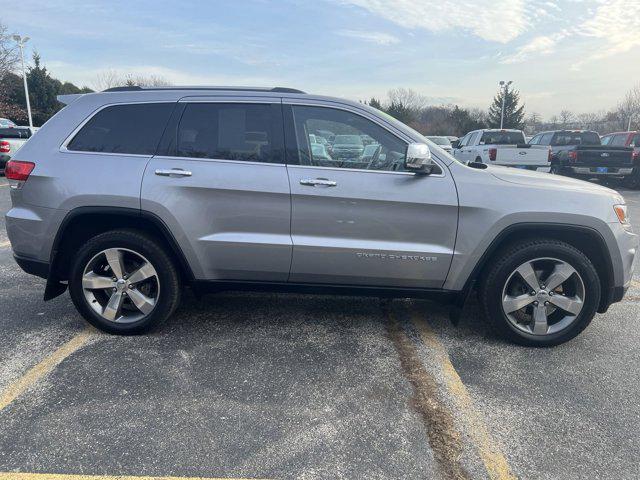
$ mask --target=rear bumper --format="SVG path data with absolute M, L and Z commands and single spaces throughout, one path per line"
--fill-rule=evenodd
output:
M 598 169 L 603 167 L 565 167 L 571 173 L 578 175 L 608 176 L 622 176 L 631 175 L 633 171 L 633 167 L 604 167 L 608 169 L 605 171 L 598 171 Z
M 48 278 L 49 270 L 49 263 L 26 257 L 14 254 L 14 259 L 24 272 L 33 275 L 43 278 Z

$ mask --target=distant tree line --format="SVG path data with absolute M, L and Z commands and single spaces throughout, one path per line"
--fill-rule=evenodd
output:
M 467 108 L 456 105 L 432 105 L 430 99 L 410 89 L 398 88 L 389 91 L 385 101 L 374 97 L 364 103 L 383 111 L 426 135 L 446 135 L 461 136 L 475 129 L 488 128 L 499 128 L 502 110 L 502 102 L 504 96 L 504 117 L 503 128 L 523 129 L 529 135 L 545 130 L 566 129 L 584 129 L 597 131 L 601 134 L 630 129 L 640 129 L 640 83 L 626 93 L 622 101 L 614 108 L 608 111 L 577 114 L 565 109 L 545 121 L 538 113 L 533 112 L 527 116 L 518 91 L 509 87 L 497 93 L 487 111 L 477 108 Z

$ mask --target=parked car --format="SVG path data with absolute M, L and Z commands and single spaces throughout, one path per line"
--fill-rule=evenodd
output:
M 624 178 L 632 175 L 633 169 L 633 149 L 625 147 L 603 146 L 599 136 L 596 132 L 584 130 L 559 130 L 555 131 L 542 132 L 534 136 L 531 141 L 532 145 L 550 146 L 552 155 L 551 162 L 551 172 L 586 179 L 594 177 L 615 177 Z
M 625 185 L 632 188 L 636 188 L 640 187 L 640 132 L 636 131 L 630 131 L 628 132 L 617 132 L 606 135 L 601 138 L 601 144 L 607 146 L 621 146 L 633 148 L 633 170 L 630 176 L 625 177 Z
M 76 308 L 90 323 L 110 333 L 127 334 L 147 331 L 169 318 L 178 305 L 183 284 L 201 292 L 228 289 L 262 289 L 378 296 L 421 297 L 453 303 L 454 318 L 475 285 L 484 314 L 505 337 L 526 345 L 546 346 L 566 342 L 588 326 L 596 312 L 605 312 L 611 303 L 620 301 L 631 282 L 638 238 L 632 231 L 623 197 L 608 188 L 568 178 L 482 164 L 462 165 L 420 134 L 396 120 L 358 102 L 315 96 L 291 89 L 157 88 L 131 88 L 60 98 L 69 104 L 49 120 L 7 165 L 12 207 L 6 216 L 6 226 L 15 259 L 25 271 L 46 278 L 45 301 L 69 290 Z M 316 164 L 307 135 L 319 124 L 372 136 L 385 160 L 354 168 L 349 164 L 328 167 Z M 267 143 L 257 151 L 246 143 L 247 132 L 264 132 Z
M 345 160 L 360 160 L 364 151 L 364 145 L 360 135 L 336 135 L 331 148 L 331 156 L 336 159 Z
M 453 153 L 456 159 L 464 163 L 472 162 L 507 166 L 544 172 L 548 172 L 550 168 L 550 147 L 535 146 L 526 143 L 524 134 L 521 130 L 501 129 L 483 129 L 470 132 L 463 137 L 460 141 L 455 143 Z
M 8 119 L 4 118 L 0 118 L 0 128 L 4 128 L 15 127 L 17 126 L 14 122 Z
M 426 138 L 434 143 L 449 153 L 452 153 L 453 149 L 451 142 L 446 136 L 427 136 Z
M 4 174 L 5 166 L 10 159 L 32 135 L 32 130 L 28 127 L 0 127 L 0 174 Z

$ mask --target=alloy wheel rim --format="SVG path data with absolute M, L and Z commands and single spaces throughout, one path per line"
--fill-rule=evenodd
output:
M 512 272 L 505 283 L 502 294 L 502 309 L 512 327 L 527 334 L 539 336 L 555 334 L 567 328 L 575 322 L 583 307 L 585 299 L 585 289 L 583 280 L 575 268 L 565 261 L 555 258 L 544 257 L 531 260 L 523 263 Z
M 83 272 L 82 285 L 84 296 L 90 307 L 105 320 L 114 323 L 125 324 L 139 321 L 151 314 L 157 303 L 160 292 L 160 284 L 157 272 L 151 263 L 142 255 L 132 250 L 124 248 L 109 248 L 98 253 L 88 262 Z

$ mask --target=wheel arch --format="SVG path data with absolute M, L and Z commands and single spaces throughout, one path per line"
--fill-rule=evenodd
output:
M 583 252 L 593 264 L 598 274 L 601 287 L 601 297 L 597 312 L 604 313 L 613 301 L 614 280 L 613 263 L 605 240 L 597 230 L 584 226 L 563 224 L 523 223 L 509 226 L 499 233 L 490 244 L 472 271 L 464 286 L 465 295 L 479 282 L 488 266 L 492 264 L 491 260 L 501 253 L 509 245 L 521 240 L 540 239 L 549 239 L 563 241 Z
M 88 238 L 107 231 L 117 229 L 133 229 L 150 234 L 164 246 L 169 254 L 174 260 L 183 281 L 190 283 L 194 280 L 193 272 L 176 240 L 168 228 L 161 219 L 152 213 L 134 209 L 118 207 L 80 207 L 69 212 L 62 222 L 53 242 L 49 263 L 49 274 L 48 283 L 57 283 L 68 278 L 70 263 L 73 254 Z

